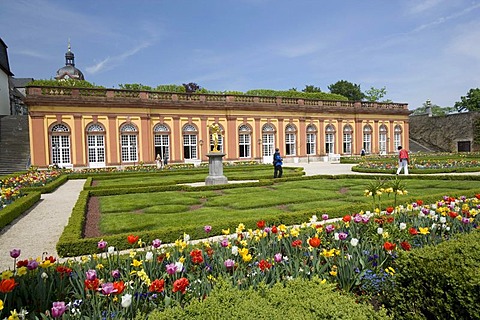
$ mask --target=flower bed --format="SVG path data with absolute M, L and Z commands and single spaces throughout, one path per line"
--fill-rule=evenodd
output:
M 29 312 L 40 316 L 48 313 L 54 317 L 74 318 L 87 317 L 94 319 L 111 318 L 132 318 L 139 312 L 147 313 L 174 305 L 185 305 L 194 299 L 202 299 L 209 295 L 218 278 L 222 278 L 241 289 L 252 287 L 258 288 L 263 282 L 269 286 L 296 278 L 311 279 L 318 276 L 322 281 L 335 284 L 338 289 L 362 296 L 374 296 L 389 288 L 394 282 L 396 270 L 395 262 L 400 252 L 437 244 L 450 239 L 457 234 L 466 233 L 479 228 L 480 193 L 473 198 L 461 197 L 455 198 L 446 196 L 432 204 L 425 204 L 420 199 L 407 205 L 375 212 L 361 211 L 353 215 L 346 215 L 337 221 L 329 220 L 328 214 L 321 217 L 313 216 L 310 221 L 297 226 L 273 225 L 265 221 L 258 221 L 256 230 L 246 230 L 243 224 L 238 225 L 232 237 L 229 230 L 223 230 L 224 236 L 193 243 L 187 234 L 170 245 L 162 245 L 159 238 L 146 244 L 137 236 L 131 235 L 126 238 L 132 249 L 129 254 L 121 255 L 105 241 L 99 241 L 96 248 L 91 248 L 93 255 L 59 263 L 54 256 L 23 260 L 20 248 L 11 250 L 12 269 L 3 272 L 0 284 L 0 318 L 6 317 L 12 312 Z M 205 234 L 212 232 L 211 226 L 204 226 Z

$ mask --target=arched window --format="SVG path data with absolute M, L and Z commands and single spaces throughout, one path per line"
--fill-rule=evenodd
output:
M 52 126 L 50 132 L 51 154 L 52 164 L 57 166 L 62 167 L 66 165 L 71 165 L 71 161 L 70 138 L 70 131 L 68 127 L 64 124 L 59 123 Z
M 251 132 L 252 132 L 251 128 L 247 125 L 244 124 L 239 126 L 238 130 L 239 140 L 239 158 L 251 158 Z
M 266 123 L 262 128 L 262 154 L 264 158 L 264 162 L 269 162 L 269 159 L 265 158 L 266 157 L 271 157 L 273 162 L 274 146 L 275 142 L 274 137 L 275 133 L 275 129 L 272 124 Z
M 343 129 L 343 153 L 346 154 L 352 154 L 352 137 L 353 129 L 351 125 L 345 125 Z
M 224 138 L 223 140 L 224 133 L 224 129 L 222 125 L 218 124 L 220 131 L 220 132 L 218 135 L 218 151 L 220 152 L 224 152 L 223 144 Z M 210 151 L 213 151 L 214 149 L 214 145 L 213 134 L 211 133 L 211 129 L 209 129 L 210 147 Z
M 121 155 L 122 162 L 138 162 L 138 145 L 137 141 L 138 133 L 136 126 L 130 123 L 126 123 L 120 127 L 120 131 Z
M 188 124 L 186 124 L 183 128 L 183 141 L 184 155 L 184 159 L 197 159 L 197 140 L 198 132 L 194 125 Z
M 88 125 L 86 129 L 87 135 L 87 142 L 89 167 L 105 167 L 105 130 L 103 126 L 97 123 L 93 123 Z
M 309 124 L 306 129 L 307 133 L 306 134 L 306 146 L 307 154 L 310 155 L 315 155 L 316 153 L 316 137 L 317 129 L 314 125 L 310 124 Z
M 154 143 L 155 155 L 159 155 L 164 161 L 169 159 L 170 149 L 170 129 L 164 124 L 159 123 L 155 125 L 153 129 L 154 133 Z
M 402 145 L 402 133 L 403 131 L 401 126 L 400 125 L 396 125 L 394 129 L 394 147 L 395 151 L 399 149 L 397 148 Z
M 379 150 L 380 154 L 384 155 L 387 154 L 388 150 L 387 137 L 387 126 L 383 124 L 379 127 Z
M 328 124 L 325 129 L 325 151 L 327 154 L 334 153 L 335 153 L 335 144 L 334 146 L 335 141 L 334 139 L 335 133 L 336 131 L 334 126 L 330 124 Z
M 373 130 L 371 126 L 369 125 L 365 125 L 363 129 L 363 149 L 365 150 L 366 154 L 370 154 L 372 151 L 372 134 Z
M 297 133 L 296 127 L 292 124 L 288 124 L 285 129 L 285 155 L 293 156 L 296 155 L 296 131 Z

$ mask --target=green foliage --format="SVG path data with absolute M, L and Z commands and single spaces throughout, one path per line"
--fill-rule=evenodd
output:
M 345 97 L 350 101 L 360 101 L 364 98 L 364 94 L 362 92 L 360 88 L 360 85 L 356 84 L 354 84 L 345 80 L 340 80 L 335 83 L 328 86 L 328 88 L 332 94 L 336 94 L 341 95 Z
M 173 308 L 168 308 L 164 311 L 155 311 L 148 315 L 149 320 L 172 319 L 276 319 L 280 320 L 287 319 L 340 319 L 344 320 L 353 319 L 359 320 L 364 319 L 389 319 L 384 308 L 375 311 L 372 306 L 357 303 L 354 296 L 342 294 L 335 290 L 334 286 L 321 283 L 320 279 L 316 278 L 311 280 L 297 279 L 284 283 L 279 283 L 270 288 L 264 284 L 255 289 L 240 290 L 231 286 L 224 281 L 219 281 L 206 300 L 201 301 L 195 300 L 190 304 L 184 307 L 177 306 Z M 137 320 L 145 318 L 138 315 Z
M 265 89 L 256 89 L 254 90 L 250 90 L 245 93 L 246 95 L 257 96 L 280 97 L 310 99 L 344 101 L 348 100 L 347 98 L 339 94 L 328 93 L 320 92 L 314 92 L 310 93 L 287 90 L 289 91 L 280 91 Z
M 470 89 L 466 96 L 462 96 L 460 101 L 455 102 L 455 107 L 459 112 L 466 111 L 480 111 L 480 88 L 478 88 L 472 89 L 474 88 Z
M 168 92 L 174 92 L 181 93 L 185 93 L 186 91 L 185 87 L 181 85 L 170 84 L 168 85 L 158 85 L 155 89 L 155 91 Z
M 480 294 L 480 275 L 478 271 L 480 267 L 480 231 L 469 234 L 461 235 L 454 241 L 443 242 L 434 248 L 430 246 L 402 254 L 396 262 L 397 266 L 397 271 L 395 279 L 395 285 L 391 297 L 387 297 L 388 308 L 394 313 L 396 319 L 480 319 Z
M 422 115 L 427 114 L 427 108 L 429 107 L 431 108 L 432 116 L 444 116 L 451 113 L 456 112 L 456 108 L 452 107 L 442 107 L 435 104 L 431 104 L 429 100 L 427 100 L 422 106 L 415 109 L 412 115 Z
M 28 83 L 27 86 L 44 86 L 49 87 L 47 86 L 62 87 L 66 87 L 87 88 L 104 88 L 106 87 L 96 85 L 85 80 L 64 79 L 66 80 L 34 80 Z
M 377 102 L 381 100 L 387 94 L 386 87 L 381 88 L 379 89 L 372 86 L 370 89 L 365 91 L 364 96 L 367 101 L 373 102 Z M 384 102 L 391 102 L 391 100 L 387 100 L 385 101 L 381 101 Z
M 145 91 L 151 91 L 153 90 L 152 87 L 145 85 L 135 83 L 133 84 L 119 84 L 119 88 L 122 89 L 128 90 Z
M 302 92 L 309 93 L 322 92 L 321 88 L 320 87 L 316 87 L 313 85 L 306 85 L 304 89 L 303 88 Z

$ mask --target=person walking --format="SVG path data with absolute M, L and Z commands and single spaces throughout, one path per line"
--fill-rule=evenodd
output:
M 408 171 L 409 157 L 408 151 L 403 148 L 401 147 L 403 146 L 398 146 L 399 154 L 399 166 L 397 170 L 396 175 L 398 175 L 401 171 L 403 167 L 404 171 L 404 175 L 408 175 Z
M 274 178 L 281 178 L 283 173 L 282 164 L 283 166 L 283 160 L 281 156 L 278 148 L 276 148 L 273 156 L 274 174 Z

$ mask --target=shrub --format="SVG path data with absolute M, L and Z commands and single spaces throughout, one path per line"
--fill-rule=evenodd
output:
M 443 242 L 434 248 L 430 246 L 408 252 L 403 253 L 397 261 L 397 272 L 392 296 L 387 299 L 388 307 L 394 314 L 396 319 L 480 319 L 480 294 L 480 275 L 478 271 L 480 267 L 480 231 L 461 235 L 454 241 Z
M 370 319 L 389 319 L 384 309 L 376 311 L 370 306 L 356 303 L 353 296 L 343 294 L 334 290 L 334 286 L 329 284 L 322 284 L 318 277 L 311 280 L 297 279 L 283 283 L 279 283 L 270 288 L 264 284 L 255 289 L 240 290 L 222 281 L 217 284 L 209 296 L 203 301 L 196 300 L 184 307 L 178 306 L 161 311 L 154 311 L 147 318 L 152 320 L 171 319 L 277 319 Z M 138 320 L 145 318 L 137 315 Z
M 11 204 L 0 210 L 0 229 L 7 225 L 21 215 L 35 204 L 39 199 L 40 201 L 41 193 L 39 192 L 32 192 L 27 195 L 19 198 Z

